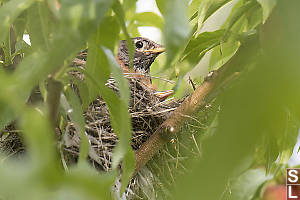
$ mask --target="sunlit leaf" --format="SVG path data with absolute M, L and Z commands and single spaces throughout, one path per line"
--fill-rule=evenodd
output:
M 277 0 L 257 0 L 261 5 L 263 9 L 263 23 L 265 23 L 265 22 L 271 13 L 273 9 L 276 5 L 277 4 Z
M 199 8 L 200 4 L 203 0 L 193 0 L 188 7 L 188 14 L 190 19 L 195 13 L 197 13 L 197 12 Z
M 219 31 L 211 32 L 205 32 L 201 34 L 196 38 L 191 39 L 185 49 L 182 56 L 183 60 L 187 59 L 190 62 L 194 64 L 198 63 L 203 55 L 209 50 L 220 44 L 223 36 L 225 32 L 224 30 L 217 30 Z
M 156 0 L 156 4 L 160 12 L 164 15 L 165 13 L 166 4 L 165 6 L 165 0 Z
M 190 20 L 192 20 L 198 16 L 198 25 L 196 35 L 198 35 L 201 28 L 205 20 L 218 10 L 220 8 L 226 4 L 227 3 L 231 1 L 232 0 L 202 0 L 197 8 L 195 12 L 190 18 Z
M 162 18 L 158 15 L 152 12 L 144 12 L 142 13 L 138 13 L 134 16 L 133 20 L 135 20 L 138 24 L 140 26 L 151 26 L 156 27 L 162 30 L 163 24 Z
M 253 169 L 245 172 L 241 175 L 235 180 L 233 182 L 232 186 L 229 186 L 232 194 L 230 199 L 236 200 L 245 199 L 252 199 L 262 184 L 271 179 L 272 179 L 272 175 L 270 175 L 266 176 L 265 171 L 262 169 Z

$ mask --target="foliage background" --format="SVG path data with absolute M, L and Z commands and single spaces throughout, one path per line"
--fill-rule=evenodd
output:
M 129 98 L 128 87 L 113 57 L 119 40 L 138 36 L 138 26 L 153 26 L 162 30 L 167 54 L 156 63 L 156 69 L 169 75 L 169 79 L 176 81 L 176 86 L 160 86 L 161 89 L 173 87 L 178 98 L 191 88 L 182 81 L 183 76 L 195 67 L 207 52 L 211 50 L 210 70 L 215 70 L 223 66 L 237 51 L 244 44 L 247 53 L 241 57 L 242 68 L 238 80 L 226 87 L 217 98 L 219 109 L 212 124 L 207 124 L 207 129 L 201 131 L 205 138 L 201 137 L 203 157 L 187 161 L 190 167 L 187 174 L 177 177 L 172 199 L 260 199 L 264 190 L 264 186 L 271 181 L 279 184 L 297 138 L 299 126 L 299 72 L 298 65 L 299 39 L 298 35 L 300 27 L 297 22 L 299 3 L 295 0 L 287 2 L 276 0 L 238 0 L 221 29 L 213 32 L 201 32 L 202 24 L 230 0 L 155 0 L 162 16 L 151 13 L 136 13 L 136 0 L 115 0 L 0 0 L 0 42 L 1 46 L 0 91 L 0 125 L 1 129 L 15 119 L 23 133 L 28 153 L 25 158 L 14 160 L 2 155 L 0 169 L 0 199 L 112 199 L 111 188 L 118 176 L 117 164 L 123 159 L 122 193 L 134 169 L 135 164 L 134 153 L 130 147 L 131 128 L 130 119 L 127 109 Z M 113 156 L 113 170 L 106 174 L 97 172 L 86 163 L 88 144 L 84 134 L 84 120 L 82 114 L 86 106 L 100 93 L 109 106 L 112 126 L 120 139 Z M 56 150 L 56 140 L 53 126 L 57 121 L 51 117 L 57 108 L 62 115 L 68 114 L 82 135 L 80 158 L 77 166 L 65 169 Z M 81 50 L 87 47 L 89 51 L 86 70 L 87 82 L 80 91 L 84 97 L 82 107 L 70 88 L 70 77 L 66 75 L 71 60 Z M 43 103 L 34 106 L 25 104 L 33 88 L 38 85 L 43 94 Z M 120 85 L 120 98 L 104 85 L 111 73 Z M 58 83 L 59 87 L 54 86 L 54 90 L 46 89 L 44 81 Z M 24 34 L 29 34 L 31 42 L 29 47 L 22 39 Z M 50 98 L 57 93 L 62 96 L 60 103 Z M 194 81 L 199 84 L 203 81 L 203 77 L 199 77 Z

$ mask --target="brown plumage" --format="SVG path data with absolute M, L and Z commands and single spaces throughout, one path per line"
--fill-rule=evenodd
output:
M 124 74 L 128 74 L 134 78 L 140 79 L 142 83 L 143 83 L 152 90 L 155 90 L 156 88 L 152 83 L 150 75 L 150 69 L 151 65 L 159 54 L 163 53 L 166 49 L 161 45 L 156 43 L 146 38 L 140 37 L 132 38 L 133 42 L 134 48 L 133 64 L 133 68 L 130 67 L 129 51 L 125 40 L 120 41 L 117 54 L 116 59 L 122 69 Z M 159 92 L 155 91 L 162 100 L 168 97 L 168 96 L 174 92 L 172 91 Z

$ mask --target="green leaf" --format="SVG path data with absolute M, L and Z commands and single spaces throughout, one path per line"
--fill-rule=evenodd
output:
M 132 57 L 133 59 L 134 49 L 133 42 L 131 38 L 127 29 L 126 24 L 125 14 L 122 6 L 119 1 L 120 0 L 116 0 L 112 7 L 116 15 L 122 30 L 125 36 L 125 38 L 127 41 L 127 45 L 129 50 L 130 64 L 131 68 L 133 68 Z
M 66 0 L 62 5 L 61 11 L 62 15 L 61 23 L 56 33 L 54 33 L 53 40 L 48 51 L 39 50 L 26 57 L 18 67 L 14 75 L 14 79 L 13 83 L 17 84 L 16 93 L 20 95 L 20 99 L 24 102 L 33 87 L 39 82 L 55 71 L 58 67 L 62 66 L 65 59 L 73 55 L 77 52 L 84 46 L 87 39 L 97 28 L 102 19 L 103 19 L 108 8 L 111 4 L 111 1 L 97 0 L 80 1 L 74 0 Z M 75 8 L 83 12 L 76 13 L 73 9 Z
M 80 37 L 85 38 L 91 34 L 91 30 L 96 30 L 104 17 L 107 11 L 111 6 L 113 2 L 112 0 L 88 0 L 84 1 L 78 0 L 65 0 L 61 2 L 61 7 L 60 12 L 63 23 L 63 26 L 60 27 L 63 30 L 69 32 L 73 32 L 73 34 L 79 34 Z M 64 26 L 67 25 L 68 29 Z
M 120 28 L 119 23 L 116 16 L 108 16 L 104 18 L 100 25 L 99 40 L 100 43 L 108 48 L 112 51 L 114 51 L 115 46 L 119 39 Z
M 240 45 L 240 38 L 241 40 L 240 34 L 249 30 L 246 28 L 252 28 L 247 26 L 247 21 L 246 19 L 247 13 L 251 11 L 258 4 L 255 2 L 248 2 L 244 4 L 243 1 L 239 1 L 232 10 L 230 15 L 222 27 L 226 30 L 219 46 L 213 49 L 210 60 L 210 65 L 209 70 L 215 70 L 222 66 L 235 54 L 238 49 Z
M 225 64 L 237 51 L 240 45 L 241 44 L 237 41 L 233 40 L 230 40 L 225 43 L 221 43 L 220 45 L 213 49 L 210 59 L 209 71 L 215 70 L 219 68 Z
M 123 7 L 126 12 L 128 12 L 135 13 L 136 5 L 137 0 L 124 0 L 123 3 Z
M 256 1 L 260 3 L 263 10 L 263 22 L 264 24 L 271 13 L 273 9 L 276 5 L 277 4 L 277 0 L 258 0 Z
M 36 2 L 32 7 L 28 9 L 28 30 L 30 37 L 31 44 L 33 48 L 47 49 L 49 47 L 50 37 L 49 39 L 51 26 L 50 14 L 45 4 L 45 2 Z
M 114 150 L 113 159 L 113 169 L 117 167 L 121 160 L 123 161 L 122 166 L 123 173 L 122 176 L 122 181 L 121 194 L 124 192 L 126 187 L 130 180 L 131 176 L 134 171 L 135 167 L 135 158 L 134 153 L 131 147 L 131 139 L 132 135 L 131 120 L 128 110 L 130 94 L 128 84 L 128 80 L 126 80 L 122 73 L 122 72 L 111 51 L 104 49 L 104 51 L 109 61 L 111 71 L 114 78 L 119 88 L 120 94 L 120 100 L 119 104 L 113 105 L 119 107 L 119 111 L 111 114 L 113 118 L 117 119 L 118 124 L 113 125 L 118 126 L 120 131 L 119 136 L 120 141 L 119 142 Z
M 156 4 L 160 12 L 160 13 L 164 15 L 165 13 L 166 4 L 165 6 L 165 0 L 156 0 Z
M 272 175 L 266 176 L 264 169 L 250 169 L 241 175 L 235 180 L 233 182 L 231 189 L 232 195 L 230 199 L 239 200 L 243 199 L 246 200 L 251 200 L 254 196 L 257 191 L 263 183 L 264 183 L 268 180 L 272 179 Z
M 240 24 L 244 24 L 245 22 L 246 21 L 242 19 L 250 10 L 256 6 L 257 6 L 257 3 L 254 1 L 251 1 L 244 3 L 239 7 L 237 4 L 238 9 L 233 9 L 231 14 L 229 18 L 228 19 L 225 24 L 226 24 L 225 28 L 226 30 L 226 34 L 225 32 L 223 40 L 226 41 L 229 36 L 230 36 L 229 34 L 231 30 L 232 28 L 233 30 L 234 25 L 240 22 Z M 242 29 L 238 29 L 236 30 L 241 30 Z M 235 31 L 237 32 L 239 31 Z
M 233 0 L 202 0 L 196 10 L 196 8 L 195 7 L 196 12 L 190 18 L 190 20 L 192 20 L 198 16 L 198 25 L 197 29 L 196 36 L 200 33 L 200 28 L 201 30 L 202 26 L 206 19 L 216 12 L 216 11 L 227 3 Z M 195 3 L 197 3 L 196 1 Z
M 207 13 L 209 9 L 213 4 L 213 1 L 209 0 L 206 0 L 202 1 L 198 9 L 198 24 L 196 34 L 197 37 L 200 33 L 200 31 L 202 27 L 203 23 L 206 18 Z
M 265 158 L 266 162 L 265 166 L 266 170 L 266 174 L 269 174 L 272 167 L 277 158 L 278 158 L 280 149 L 279 148 L 277 143 L 277 139 L 275 139 L 273 138 L 268 135 L 268 139 L 267 137 L 264 147 L 265 145 Z
M 15 116 L 15 115 L 12 108 L 10 107 L 12 106 L 8 106 L 5 101 L 0 101 L 0 111 L 1 109 L 0 116 L 0 130 L 1 130 L 6 126 L 12 121 L 14 120 Z
M 34 0 L 12 0 L 4 4 L 0 9 L 0 31 L 1 29 L 0 36 L 0 45 L 5 40 L 9 32 L 9 29 L 11 25 L 18 16 L 25 10 L 29 7 L 30 7 Z
M 70 187 L 72 193 L 76 194 L 75 190 L 76 191 L 82 191 L 84 195 L 82 199 L 105 199 L 109 200 L 113 199 L 111 189 L 117 176 L 116 171 L 108 172 L 104 174 L 98 172 L 93 168 L 89 165 L 85 165 L 81 165 L 74 167 L 76 168 L 72 168 L 69 172 L 64 178 L 61 185 L 63 188 Z M 76 198 L 77 200 L 77 195 Z
M 191 39 L 185 49 L 182 55 L 182 60 L 187 60 L 193 64 L 195 64 L 199 62 L 202 57 L 207 51 L 220 44 L 222 38 L 225 32 L 224 30 L 217 30 L 219 31 L 210 32 L 206 32 L 202 33 L 196 38 Z
M 162 30 L 163 24 L 162 18 L 158 15 L 152 12 L 144 12 L 142 13 L 137 13 L 133 18 L 133 20 L 135 20 L 137 24 L 137 26 L 151 26 L 156 27 Z
M 63 96 L 61 98 L 61 104 L 64 108 L 65 112 L 69 115 L 71 120 L 74 124 L 76 131 L 76 133 L 80 134 L 80 149 L 79 160 L 79 164 L 81 164 L 85 162 L 89 152 L 89 143 L 86 135 L 85 134 L 85 120 L 83 114 L 82 106 L 79 100 L 79 98 L 75 93 L 69 86 L 65 92 L 67 97 Z
M 170 65 L 175 57 L 183 48 L 185 46 L 190 34 L 190 29 L 188 21 L 187 12 L 187 7 L 188 1 L 184 0 L 166 0 L 165 2 L 165 6 L 166 10 L 164 14 L 165 20 L 164 32 L 164 36 L 166 47 L 167 59 L 166 66 L 170 66 Z
M 32 158 L 34 162 L 47 166 L 51 163 L 51 165 L 58 164 L 55 160 L 56 156 L 55 145 L 54 139 L 56 135 L 52 130 L 49 121 L 45 116 L 45 113 L 41 113 L 36 110 L 26 108 L 23 111 L 22 118 L 20 124 L 25 133 L 24 135 L 25 139 L 28 149 L 30 157 Z
M 82 106 L 84 112 L 85 111 L 91 102 L 90 103 L 89 96 L 89 90 L 87 86 L 86 82 L 85 82 L 81 80 L 76 79 L 74 76 L 70 76 L 68 82 L 69 80 L 68 84 L 69 82 L 73 82 L 77 87 L 79 91 L 79 95 L 82 102 Z M 85 72 L 85 70 L 82 70 L 83 75 Z M 77 69 L 75 70 L 79 71 L 81 70 Z
M 121 194 L 124 192 L 135 166 L 134 155 L 130 145 L 131 137 L 131 120 L 128 112 L 129 94 L 128 82 L 124 77 L 120 68 L 110 50 L 106 48 L 100 48 L 102 44 L 100 38 L 101 26 L 97 34 L 94 34 L 89 41 L 89 50 L 86 75 L 88 88 L 94 87 L 90 94 L 96 95 L 100 94 L 108 106 L 111 117 L 111 124 L 114 131 L 118 136 L 120 141 L 119 142 L 114 150 L 113 159 L 113 168 L 117 167 L 121 160 L 123 160 L 122 171 L 123 169 Z M 105 84 L 110 75 L 111 72 L 120 90 L 120 98 L 111 90 Z
M 197 12 L 199 8 L 200 4 L 203 0 L 193 0 L 189 6 L 188 7 L 188 15 L 190 19 L 195 13 L 197 13 Z
M 88 56 L 86 66 L 86 73 L 90 75 L 93 79 L 89 78 L 88 76 L 86 81 L 89 92 L 89 102 L 91 102 L 99 95 L 100 89 L 103 89 L 104 86 L 110 75 L 110 71 L 108 62 L 104 53 L 100 47 L 101 47 L 100 34 L 100 29 L 96 32 L 98 33 L 93 34 L 89 40 L 88 44 L 89 48 Z M 97 81 L 101 86 L 103 88 L 99 88 L 98 86 L 94 84 L 93 80 L 97 80 Z

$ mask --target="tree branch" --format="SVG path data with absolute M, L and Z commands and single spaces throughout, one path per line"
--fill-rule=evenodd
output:
M 52 77 L 48 79 L 48 90 L 46 103 L 47 103 L 49 111 L 49 118 L 52 125 L 54 129 L 57 127 L 58 127 L 58 117 L 59 111 L 60 99 L 61 91 L 63 87 L 61 83 L 60 82 L 55 80 Z
M 257 36 L 253 36 L 246 38 L 244 43 L 239 49 L 233 57 L 222 67 L 215 71 L 209 74 L 204 81 L 195 91 L 192 95 L 185 99 L 185 100 L 172 114 L 153 134 L 136 152 L 136 162 L 135 173 L 149 161 L 158 151 L 160 149 L 174 136 L 174 134 L 178 132 L 184 123 L 188 120 L 185 116 L 187 115 L 191 115 L 201 109 L 215 98 L 223 91 L 225 86 L 232 82 L 239 75 L 238 71 L 241 71 L 245 68 L 247 61 L 254 59 L 258 54 L 257 49 Z

